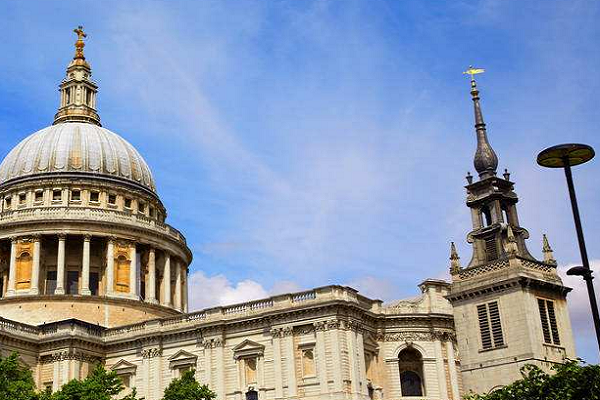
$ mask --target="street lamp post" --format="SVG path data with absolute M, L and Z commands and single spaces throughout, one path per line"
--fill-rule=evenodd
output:
M 592 280 L 593 278 L 588 259 L 574 186 L 572 176 L 571 167 L 584 163 L 590 160 L 594 157 L 595 153 L 592 147 L 584 144 L 563 144 L 550 147 L 539 153 L 537 157 L 537 163 L 541 166 L 551 168 L 564 168 L 566 178 L 568 187 L 577 235 L 583 266 L 574 267 L 568 270 L 567 275 L 575 275 L 582 276 L 586 283 L 595 329 L 598 345 L 600 349 L 600 318 L 593 284 Z

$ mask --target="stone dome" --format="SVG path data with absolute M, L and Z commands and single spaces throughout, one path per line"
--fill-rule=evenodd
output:
M 118 134 L 95 124 L 76 122 L 67 122 L 53 125 L 36 132 L 23 140 L 9 153 L 0 165 L 0 187 L 9 182 L 26 180 L 49 175 L 80 175 L 121 181 L 143 187 L 155 193 L 155 183 L 149 167 L 145 161 L 135 148 Z

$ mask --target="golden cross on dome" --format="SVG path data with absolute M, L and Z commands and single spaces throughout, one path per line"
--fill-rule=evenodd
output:
M 83 26 L 80 25 L 73 31 L 77 34 L 78 38 L 75 44 L 76 50 L 74 59 L 80 59 L 85 60 L 83 49 L 85 45 L 83 38 L 87 37 L 87 35 L 83 30 Z
M 83 38 L 87 37 L 87 36 L 83 30 L 84 29 L 83 26 L 79 25 L 75 30 L 74 28 L 74 32 L 78 35 L 78 40 L 82 40 Z
M 474 81 L 474 75 L 483 73 L 486 71 L 482 68 L 475 68 L 471 65 L 467 70 L 463 72 L 463 74 L 467 74 L 471 76 L 471 81 Z

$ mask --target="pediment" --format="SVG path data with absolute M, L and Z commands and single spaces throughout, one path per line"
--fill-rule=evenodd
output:
M 171 368 L 186 366 L 196 366 L 197 356 L 191 353 L 184 350 L 180 350 L 168 358 L 169 363 Z
M 167 359 L 170 361 L 175 361 L 187 359 L 197 359 L 197 356 L 191 353 L 184 350 L 179 350 L 179 351 Z
M 115 364 L 111 367 L 111 370 L 117 372 L 117 374 L 131 374 L 135 373 L 136 367 L 136 365 L 123 359 L 121 359 Z
M 234 357 L 237 358 L 253 356 L 261 356 L 264 352 L 265 346 L 261 344 L 248 339 L 246 339 L 232 349 L 234 353 Z

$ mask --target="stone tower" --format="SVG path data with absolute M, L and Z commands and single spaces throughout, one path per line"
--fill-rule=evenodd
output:
M 543 261 L 536 260 L 526 248 L 529 232 L 519 224 L 517 209 L 518 198 L 507 169 L 501 178 L 497 176 L 498 159 L 488 140 L 480 104 L 479 92 L 475 80 L 471 78 L 471 93 L 474 104 L 477 147 L 473 163 L 480 178 L 475 181 L 473 176 L 467 175 L 467 205 L 471 211 L 473 229 L 467 234 L 467 240 L 474 248 L 468 267 L 462 268 L 455 246 L 451 245 L 451 268 L 452 284 L 448 299 L 453 305 L 458 344 L 462 363 L 462 373 L 465 390 L 483 393 L 512 382 L 521 377 L 519 370 L 524 364 L 535 364 L 547 370 L 553 363 L 560 363 L 566 358 L 575 358 L 575 351 L 565 295 L 571 290 L 564 286 L 556 271 L 557 266 L 546 236 L 543 240 Z

